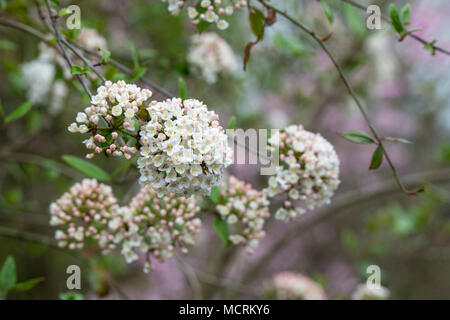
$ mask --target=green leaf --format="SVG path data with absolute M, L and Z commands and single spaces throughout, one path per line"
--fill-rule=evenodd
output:
M 326 16 L 330 23 L 333 23 L 334 17 L 333 13 L 327 2 L 325 0 L 321 0 L 320 2 L 323 10 Z
M 346 131 L 341 134 L 343 137 L 353 142 L 363 144 L 370 144 L 375 143 L 374 139 L 371 136 L 364 132 L 359 130 L 353 130 L 349 131 Z
M 364 38 L 368 33 L 368 31 L 364 19 L 361 17 L 360 10 L 352 5 L 344 2 L 343 5 L 343 9 L 345 18 L 348 25 L 351 30 L 356 33 L 359 37 Z
M 7 291 L 13 287 L 16 283 L 17 278 L 16 271 L 16 265 L 14 260 L 12 256 L 8 256 L 4 263 L 2 268 L 0 272 L 0 291 Z
M 68 9 L 69 8 L 64 8 L 60 9 L 57 15 L 60 17 L 64 16 L 70 13 Z
M 9 123 L 18 119 L 24 116 L 30 110 L 32 106 L 32 102 L 31 101 L 27 101 L 21 105 L 8 115 L 6 116 L 5 121 L 7 123 Z
M 229 121 L 228 126 L 227 124 L 227 129 L 234 129 L 232 130 L 236 129 L 237 123 L 236 117 L 234 116 L 232 116 Z
M 401 143 L 406 144 L 412 144 L 414 143 L 406 139 L 397 137 L 386 137 L 385 140 L 391 142 Z
M 101 63 L 104 65 L 109 64 L 111 55 L 111 52 L 107 50 L 101 49 L 100 48 L 102 55 Z
M 402 7 L 402 8 L 400 12 L 400 16 L 401 20 L 404 25 L 409 25 L 411 21 L 411 7 L 409 3 Z
M 141 78 L 147 72 L 147 68 L 143 67 L 138 67 L 133 73 L 131 77 L 132 81 L 135 81 Z
M 38 278 L 31 279 L 20 283 L 18 283 L 11 288 L 10 290 L 20 292 L 28 291 L 35 287 L 38 284 L 44 280 L 43 276 Z
M 59 296 L 60 300 L 82 300 L 84 299 L 83 295 L 77 292 L 68 292 L 64 293 L 61 293 Z
M 183 100 L 187 99 L 187 88 L 185 80 L 181 77 L 179 77 L 178 80 L 178 89 L 179 97 Z
M 69 155 L 63 155 L 62 158 L 66 163 L 87 176 L 102 181 L 106 181 L 110 180 L 109 174 L 99 167 L 83 159 Z
M 72 65 L 71 68 L 71 74 L 74 75 L 78 75 L 87 74 L 91 72 L 91 69 L 89 67 L 85 66 L 82 67 L 77 65 Z
M 129 44 L 129 47 L 131 56 L 134 66 L 134 68 L 137 68 L 139 65 L 139 60 L 138 53 L 135 46 L 131 41 Z
M 222 219 L 218 217 L 216 217 L 214 221 L 214 227 L 216 232 L 221 240 L 227 245 L 231 244 L 230 243 L 229 236 L 229 228 L 227 222 Z
M 369 169 L 372 170 L 379 168 L 382 163 L 383 159 L 383 151 L 381 147 L 379 145 L 374 152 L 372 157 Z
M 210 199 L 216 204 L 218 204 L 220 200 L 221 193 L 221 189 L 220 186 L 214 186 L 211 191 L 210 194 Z
M 264 35 L 265 20 L 265 16 L 264 15 L 261 11 L 257 9 L 253 9 L 250 13 L 249 15 L 249 19 L 252 31 L 254 34 L 258 39 L 262 39 Z
M 390 6 L 390 17 L 395 30 L 400 34 L 404 33 L 405 31 L 405 29 L 402 22 L 400 18 L 400 14 L 399 13 L 398 8 L 395 3 L 391 3 Z
M 204 20 L 200 21 L 197 25 L 197 30 L 199 33 L 203 33 L 211 24 L 211 23 Z

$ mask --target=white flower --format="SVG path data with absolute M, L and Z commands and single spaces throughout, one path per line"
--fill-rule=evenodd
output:
M 188 15 L 190 19 L 194 19 L 195 18 L 198 16 L 198 12 L 194 9 L 196 8 L 190 7 L 188 7 Z
M 88 119 L 86 114 L 83 112 L 78 112 L 76 117 L 76 121 L 79 123 L 86 123 Z
M 296 201 L 301 200 L 305 207 L 311 210 L 329 203 L 340 182 L 338 178 L 339 176 L 339 160 L 333 146 L 319 134 L 315 134 L 308 131 L 304 130 L 302 126 L 291 125 L 269 140 L 273 151 L 279 147 L 279 154 L 283 156 L 280 165 L 276 170 L 276 174 L 270 177 L 268 183 L 268 187 L 262 191 L 266 196 L 273 197 L 280 194 L 287 193 L 290 199 Z M 304 213 L 305 209 L 295 204 L 290 201 L 286 201 L 283 207 L 276 212 L 275 217 L 280 220 L 287 221 Z
M 112 110 L 112 115 L 117 117 L 121 115 L 122 113 L 122 107 L 119 105 L 117 105 L 113 107 Z
M 224 30 L 228 28 L 229 24 L 227 21 L 223 20 L 219 20 L 218 22 L 217 20 L 217 26 L 220 30 Z
M 72 133 L 78 132 L 79 131 L 78 127 L 76 123 L 71 123 L 68 128 L 68 131 Z
M 201 35 L 197 35 L 192 38 L 192 44 L 188 54 L 188 60 L 190 64 L 201 72 L 203 77 L 207 82 L 212 83 L 216 82 L 218 75 L 222 74 L 226 75 L 231 74 L 237 69 L 237 60 L 230 46 L 219 36 L 213 33 L 202 33 Z
M 152 120 L 142 127 L 140 132 L 141 140 L 140 158 L 138 160 L 138 166 L 141 173 L 140 182 L 144 184 L 153 183 L 153 187 L 161 196 L 168 193 L 174 193 L 178 195 L 188 195 L 200 193 L 204 194 L 209 193 L 210 189 L 219 182 L 223 169 L 231 163 L 232 159 L 231 154 L 232 150 L 228 146 L 227 137 L 223 130 L 219 130 L 213 123 L 217 123 L 217 116 L 198 100 L 189 100 L 181 101 L 181 99 L 174 98 L 166 101 L 152 104 L 147 108 Z M 197 148 L 196 142 L 208 140 L 206 138 L 216 142 L 210 146 L 205 143 L 203 147 Z M 222 157 L 215 158 L 216 153 Z M 168 117 L 162 115 L 168 112 Z M 168 118 L 173 120 L 164 120 Z

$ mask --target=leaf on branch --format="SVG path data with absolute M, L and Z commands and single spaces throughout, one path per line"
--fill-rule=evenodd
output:
M 18 119 L 22 117 L 30 111 L 32 106 L 32 102 L 31 101 L 27 101 L 21 105 L 8 115 L 5 118 L 5 122 L 8 123 L 9 123 Z
M 89 67 L 85 66 L 82 67 L 77 65 L 72 65 L 71 68 L 71 74 L 74 75 L 79 75 L 88 74 L 92 71 L 91 70 Z
M 227 246 L 231 244 L 231 242 L 229 239 L 229 228 L 227 222 L 222 219 L 218 217 L 216 217 L 214 221 L 214 226 L 215 230 L 219 237 Z
M 394 28 L 400 35 L 404 33 L 405 31 L 405 29 L 402 22 L 398 8 L 395 3 L 391 3 L 390 6 L 390 17 Z
M 83 159 L 69 155 L 63 155 L 62 158 L 66 163 L 75 169 L 79 171 L 90 178 L 94 178 L 101 181 L 107 181 L 111 179 L 108 173 L 99 167 Z
M 326 1 L 327 0 L 322 0 L 320 1 L 321 5 L 323 11 L 330 23 L 333 23 L 334 19 L 334 17 L 333 13 L 331 9 Z
M 13 291 L 21 292 L 28 291 L 32 289 L 38 284 L 43 281 L 44 281 L 44 278 L 43 277 L 39 277 L 15 284 L 10 290 Z
M 252 31 L 257 38 L 262 40 L 264 36 L 265 18 L 264 14 L 259 10 L 258 9 L 254 9 L 250 12 L 249 17 L 249 19 Z
M 221 190 L 220 186 L 214 186 L 211 191 L 209 196 L 212 201 L 216 204 L 219 204 L 220 197 L 221 193 L 220 195 Z
M 404 25 L 409 25 L 411 21 L 411 7 L 409 3 L 402 7 L 402 8 L 400 12 L 400 16 L 401 20 Z
M 62 17 L 70 13 L 71 12 L 67 9 L 69 8 L 63 8 L 59 10 L 57 14 L 60 17 Z
M 382 163 L 383 159 L 383 151 L 381 147 L 379 145 L 375 150 L 372 157 L 369 169 L 372 170 L 379 168 Z
M 414 143 L 408 140 L 403 138 L 393 137 L 387 137 L 383 139 L 390 142 L 393 142 L 407 144 L 412 144 Z
M 111 56 L 111 52 L 108 50 L 100 49 L 102 54 L 102 57 L 101 62 L 104 66 L 105 65 L 109 64 Z
M 232 130 L 236 129 L 237 124 L 237 120 L 235 116 L 232 116 L 229 121 L 228 126 L 227 124 L 227 129 L 234 129 Z
M 0 271 L 0 292 L 5 292 L 12 288 L 16 283 L 17 279 L 16 270 L 16 265 L 14 260 L 12 256 L 8 256 L 4 263 L 2 268 Z
M 183 100 L 187 99 L 187 86 L 185 80 L 181 77 L 179 77 L 178 80 L 178 89 L 179 97 Z
M 341 134 L 342 136 L 348 140 L 356 143 L 365 144 L 370 144 L 375 143 L 375 141 L 371 136 L 364 132 L 360 130 L 349 130 L 351 131 L 346 131 Z

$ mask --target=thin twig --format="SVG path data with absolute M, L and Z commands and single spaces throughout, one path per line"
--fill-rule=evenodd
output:
M 378 134 L 375 128 L 371 122 L 365 110 L 346 77 L 342 69 L 324 42 L 315 33 L 312 29 L 298 21 L 285 12 L 278 9 L 269 4 L 264 0 L 259 0 L 266 8 L 276 12 L 288 20 L 303 31 L 310 35 L 319 45 L 333 63 L 348 92 L 355 102 L 367 125 L 375 139 L 378 145 L 382 150 L 385 157 L 390 167 L 394 177 L 398 185 L 405 194 L 414 195 L 423 190 L 423 186 L 415 190 L 408 190 L 402 183 L 399 177 L 397 170 L 392 161 L 383 144 L 382 138 Z
M 412 33 L 409 33 L 405 36 L 408 36 L 425 45 L 430 45 L 434 51 L 438 51 L 446 55 L 450 56 L 450 51 L 447 50 L 435 45 L 432 40 L 431 42 L 430 42 Z M 363 5 L 355 1 L 351 0 L 340 0 L 343 2 L 347 3 L 360 9 L 366 12 L 367 8 Z M 389 23 L 389 24 L 393 24 L 392 23 L 391 19 L 386 16 L 382 14 L 381 19 Z
M 69 66 L 71 70 L 73 65 L 74 66 L 73 62 L 70 56 L 67 52 L 63 44 L 62 37 L 58 29 L 57 22 L 57 16 L 53 13 L 51 9 L 51 5 L 49 0 L 46 0 L 46 3 L 51 22 L 52 22 L 53 29 L 57 39 L 58 44 L 61 50 L 63 55 Z M 75 75 L 76 79 L 79 81 L 83 88 L 89 96 L 91 100 L 92 98 L 92 94 L 89 88 L 85 82 L 79 74 Z

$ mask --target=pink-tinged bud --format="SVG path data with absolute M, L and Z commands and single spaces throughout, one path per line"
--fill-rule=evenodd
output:
M 111 144 L 110 147 L 110 148 L 112 151 L 116 150 L 116 145 L 115 144 Z
M 91 154 L 86 154 L 85 158 L 86 156 L 86 159 L 92 159 L 94 157 L 94 153 L 89 153 Z
M 95 153 L 99 153 L 103 150 L 99 147 L 96 147 L 95 149 Z
M 112 120 L 112 116 L 110 115 L 106 115 L 106 117 L 105 117 L 107 121 L 111 121 Z
M 131 160 L 132 156 L 128 154 L 125 154 L 126 161 L 127 160 Z
M 112 138 L 115 139 L 117 139 L 118 135 L 118 133 L 117 132 L 113 132 L 112 134 Z
M 112 151 L 111 149 L 107 149 L 106 152 L 108 155 L 111 155 Z
M 126 128 L 127 128 L 131 125 L 127 122 L 124 122 L 123 126 Z

